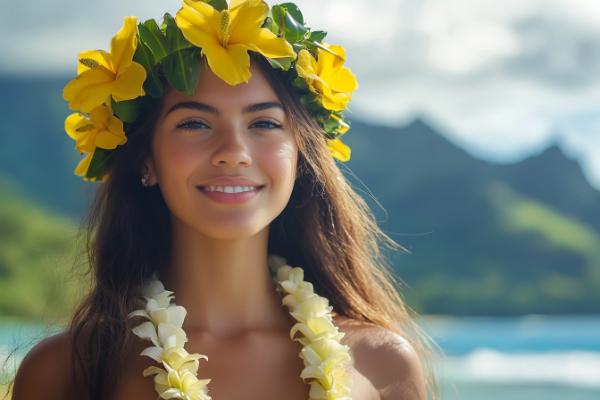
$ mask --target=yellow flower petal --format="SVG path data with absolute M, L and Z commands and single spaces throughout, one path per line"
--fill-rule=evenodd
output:
M 114 149 L 119 145 L 124 143 L 124 139 L 125 139 L 124 135 L 119 135 L 112 132 L 108 130 L 103 130 L 97 135 L 95 143 L 97 147 L 105 149 Z
M 230 17 L 230 23 L 229 27 L 231 43 L 245 43 L 249 38 L 248 34 L 254 36 L 255 32 L 260 28 L 268 13 L 268 6 L 263 0 L 247 0 L 243 1 L 239 1 L 229 7 Z
M 292 46 L 284 39 L 279 37 L 269 30 L 261 27 L 268 14 L 268 6 L 263 0 L 248 0 L 235 3 L 230 9 L 229 44 L 245 44 L 252 50 L 260 53 L 266 57 L 271 58 L 296 57 Z
M 338 92 L 344 92 L 349 93 L 355 91 L 358 87 L 356 77 L 348 68 L 342 68 L 337 70 L 329 77 L 325 79 L 329 86 L 334 90 Z
M 213 73 L 230 85 L 236 85 L 241 83 L 248 82 L 251 76 L 250 67 L 250 59 L 245 46 L 241 45 L 232 45 L 225 49 L 219 45 L 215 46 L 210 46 L 203 48 L 203 52 L 206 56 L 209 65 Z
M 330 152 L 333 157 L 338 159 L 343 162 L 347 162 L 350 159 L 351 151 L 350 147 L 343 143 L 339 138 L 333 139 L 327 139 L 327 146 Z
M 123 26 L 112 39 L 111 44 L 111 50 L 110 52 L 112 60 L 113 71 L 119 71 L 130 66 L 137 46 L 137 20 L 135 16 L 127 16 L 124 20 Z
M 147 76 L 147 72 L 143 66 L 133 61 L 126 70 L 123 71 L 111 85 L 111 92 L 115 101 L 131 100 L 144 95 L 143 84 Z
M 63 96 L 69 103 L 69 107 L 74 110 L 78 110 L 87 113 L 99 105 L 105 102 L 110 94 L 109 85 L 114 79 L 110 72 L 102 68 L 88 69 L 67 84 L 63 90 Z
M 350 95 L 346 93 L 332 91 L 328 86 L 327 88 L 322 90 L 323 94 L 322 99 L 322 103 L 325 108 L 329 110 L 336 111 L 342 111 L 346 108 L 348 103 L 351 99 Z
M 346 59 L 345 54 L 345 50 L 342 46 L 325 43 L 321 44 L 329 50 L 328 51 L 320 47 L 318 49 L 318 55 L 319 63 L 321 67 L 321 71 L 327 71 L 336 70 L 342 67 Z
M 85 176 L 88 170 L 92 160 L 93 154 L 93 152 L 89 153 L 85 153 L 86 155 L 78 164 L 75 170 L 75 174 L 82 177 Z
M 79 113 L 71 113 L 65 120 L 64 128 L 67 134 L 73 139 L 77 141 L 83 135 L 86 130 L 95 129 L 93 125 L 90 120 L 83 115 Z
M 211 41 L 216 41 L 218 34 L 219 21 L 220 17 L 217 10 L 208 4 L 202 1 L 196 1 L 184 0 L 182 7 L 177 13 L 175 19 L 177 25 L 187 39 L 198 47 L 202 47 L 202 45 L 196 43 L 187 37 L 193 30 L 197 35 L 201 32 L 213 39 Z M 205 43 L 202 38 L 200 42 Z
M 277 37 L 276 35 L 267 29 L 262 28 L 254 37 L 247 41 L 247 44 L 250 49 L 259 53 L 266 57 L 271 58 L 296 57 L 296 53 L 294 52 L 293 48 L 285 39 Z
M 299 51 L 296 66 L 297 71 L 300 76 L 306 79 L 310 79 L 311 81 L 318 78 L 316 70 L 316 61 L 312 55 L 308 50 L 303 49 Z M 307 83 L 312 90 L 311 82 L 307 82 Z
M 230 10 L 233 10 L 239 7 L 248 1 L 249 0 L 230 0 L 231 1 L 228 1 Z
M 77 73 L 80 74 L 89 69 L 91 69 L 90 65 L 95 64 L 104 68 L 110 71 L 112 70 L 112 67 L 110 59 L 110 54 L 105 51 L 101 50 L 86 50 L 79 53 L 78 60 L 78 66 Z

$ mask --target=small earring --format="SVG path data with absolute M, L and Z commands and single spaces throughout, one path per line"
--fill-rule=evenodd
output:
M 146 187 L 150 185 L 148 185 L 149 180 L 149 176 L 148 172 L 146 172 L 142 175 L 141 180 L 142 185 Z

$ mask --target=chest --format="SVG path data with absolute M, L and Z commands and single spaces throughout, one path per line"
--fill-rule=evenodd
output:
M 208 360 L 200 360 L 198 379 L 212 379 L 208 385 L 209 393 L 213 400 L 247 400 L 251 399 L 272 400 L 308 400 L 310 386 L 299 377 L 304 365 L 298 355 L 302 345 L 285 338 L 279 339 L 270 338 L 267 345 L 261 341 L 244 340 L 219 343 L 191 339 L 186 346 L 189 352 L 197 352 L 208 356 Z M 146 347 L 142 344 L 128 358 L 124 376 L 116 390 L 114 400 L 152 400 L 157 398 L 152 377 L 143 377 L 142 371 L 149 366 L 156 364 L 152 359 L 138 354 Z M 357 400 L 380 400 L 379 394 L 370 382 L 357 369 L 351 368 L 352 393 L 351 398 Z

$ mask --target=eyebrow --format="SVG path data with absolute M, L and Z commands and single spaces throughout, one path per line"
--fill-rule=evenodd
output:
M 219 115 L 219 110 L 216 108 L 207 104 L 201 102 L 191 101 L 184 101 L 186 102 L 181 102 L 174 105 L 167 111 L 166 115 L 178 109 L 190 109 L 204 111 L 217 115 Z M 284 111 L 282 103 L 276 102 L 262 102 L 260 103 L 256 103 L 245 107 L 242 111 L 242 113 L 250 113 L 272 108 L 278 108 Z

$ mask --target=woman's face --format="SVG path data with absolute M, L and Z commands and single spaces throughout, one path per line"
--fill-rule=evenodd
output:
M 163 197 L 175 220 L 206 236 L 221 239 L 238 239 L 254 235 L 269 225 L 284 209 L 291 195 L 296 176 L 297 155 L 298 149 L 286 115 L 276 94 L 258 67 L 252 63 L 251 68 L 252 75 L 249 83 L 230 86 L 212 73 L 211 69 L 203 65 L 195 93 L 192 97 L 171 89 L 165 96 L 152 140 L 152 154 L 146 163 L 150 176 L 150 184 L 158 183 Z

